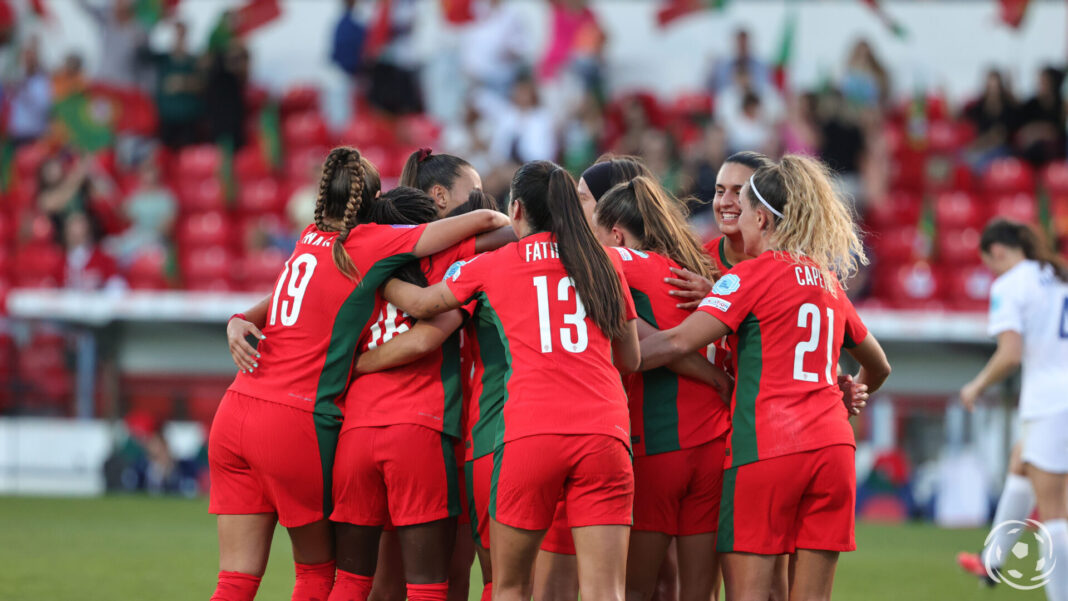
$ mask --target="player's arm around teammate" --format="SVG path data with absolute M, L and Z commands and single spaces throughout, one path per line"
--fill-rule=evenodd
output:
M 677 327 L 643 340 L 643 367 L 661 365 L 678 354 L 700 348 L 729 333 L 738 365 L 717 546 L 723 557 L 728 600 L 766 600 L 774 580 L 775 555 L 791 553 L 790 599 L 827 599 L 830 595 L 838 553 L 854 549 L 853 525 L 855 499 L 854 442 L 835 377 L 839 351 L 844 345 L 862 365 L 855 380 L 875 392 L 890 373 L 890 367 L 876 339 L 866 331 L 836 279 L 849 274 L 864 257 L 851 215 L 833 189 L 824 167 L 811 159 L 787 156 L 778 165 L 758 169 L 743 191 L 740 224 L 747 254 L 756 257 L 735 267 L 720 279 L 696 312 Z M 775 495 L 768 494 L 770 481 L 776 482 Z

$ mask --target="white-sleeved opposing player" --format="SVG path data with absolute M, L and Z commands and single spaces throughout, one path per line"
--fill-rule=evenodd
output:
M 997 338 L 997 349 L 982 371 L 960 390 L 962 401 L 970 409 L 985 388 L 1009 376 L 1017 366 L 1023 366 L 1019 409 L 1023 430 L 1022 460 L 1036 496 L 1039 515 L 1052 541 L 1052 552 L 1057 564 L 1046 587 L 1047 597 L 1052 601 L 1068 601 L 1068 444 L 1068 267 L 1041 243 L 1039 237 L 1029 226 L 1000 219 L 991 223 L 984 229 L 980 242 L 982 260 L 997 276 L 992 288 L 988 332 Z

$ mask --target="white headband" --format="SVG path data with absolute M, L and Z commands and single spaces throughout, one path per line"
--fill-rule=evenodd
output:
M 751 191 L 755 194 L 758 199 L 769 211 L 780 219 L 784 218 L 783 212 L 782 213 L 771 206 L 764 198 L 757 189 L 755 185 L 754 177 L 752 174 L 749 181 Z

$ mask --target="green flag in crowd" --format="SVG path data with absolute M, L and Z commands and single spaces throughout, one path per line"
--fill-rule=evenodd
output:
M 280 168 L 282 161 L 282 144 L 280 128 L 279 106 L 277 102 L 270 102 L 261 109 L 259 120 L 260 145 L 266 162 L 274 169 Z
M 68 142 L 75 148 L 86 153 L 94 153 L 111 145 L 114 138 L 113 126 L 118 108 L 112 99 L 102 95 L 97 95 L 82 91 L 70 94 L 53 105 L 53 114 L 60 127 L 65 131 Z
M 774 63 L 774 83 L 781 92 L 785 92 L 788 86 L 788 70 L 793 58 L 794 39 L 796 34 L 797 18 L 797 10 L 790 7 L 785 17 L 777 54 Z

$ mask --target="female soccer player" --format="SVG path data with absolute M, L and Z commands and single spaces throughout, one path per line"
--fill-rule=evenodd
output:
M 1057 565 L 1051 572 L 1046 589 L 1047 598 L 1053 601 L 1068 600 L 1068 571 L 1060 568 L 1068 563 L 1068 418 L 1068 308 L 1068 270 L 1063 261 L 1042 244 L 1038 236 L 1029 226 L 1001 219 L 990 222 L 981 235 L 980 246 L 982 260 L 997 277 L 992 287 L 988 332 L 997 338 L 997 349 L 982 371 L 959 391 L 962 401 L 970 409 L 985 388 L 1006 378 L 1021 364 L 1023 371 L 1019 408 L 1024 431 L 1022 457 L 1027 475 L 1034 489 L 1039 515 L 1052 541 L 1052 556 Z M 999 569 L 995 562 L 988 562 L 990 568 Z
M 252 600 L 265 567 L 276 522 L 290 530 L 297 573 L 293 599 L 325 599 L 334 583 L 333 538 L 329 521 L 332 462 L 342 408 L 339 403 L 348 385 L 357 339 L 370 320 L 377 288 L 396 267 L 416 257 L 430 255 L 477 233 L 504 225 L 498 215 L 487 211 L 415 228 L 397 228 L 359 223 L 364 205 L 373 201 L 373 194 L 365 185 L 367 173 L 358 151 L 338 147 L 327 156 L 319 189 L 314 223 L 304 230 L 283 270 L 272 298 L 249 311 L 251 320 L 237 314 L 227 331 L 260 331 L 258 349 L 241 348 L 251 362 L 239 373 L 218 407 L 209 438 L 209 464 L 212 480 L 209 511 L 218 515 L 220 570 L 214 600 Z
M 460 436 L 460 358 L 457 337 L 427 356 L 402 368 L 361 375 L 348 390 L 343 404 L 354 409 L 346 414 L 336 454 L 333 522 L 337 522 L 339 587 L 349 587 L 359 576 L 375 577 L 380 530 L 388 523 L 396 526 L 408 599 L 445 601 L 448 589 L 448 573 L 460 506 L 455 442 Z M 400 187 L 384 195 L 376 204 L 373 213 L 378 220 L 401 225 L 424 223 L 438 218 L 434 202 L 427 194 L 413 188 Z M 442 280 L 449 265 L 480 252 L 494 249 L 515 238 L 499 236 L 496 232 L 469 239 L 421 261 L 420 268 L 407 275 L 419 285 Z M 359 342 L 360 352 L 371 350 L 412 326 L 411 320 L 390 303 L 382 301 L 376 311 L 379 317 Z
M 677 538 L 680 591 L 682 601 L 706 601 L 713 597 L 719 571 L 715 549 L 728 418 L 729 378 L 720 370 L 720 388 L 675 373 L 664 368 L 628 375 L 626 384 L 630 406 L 635 479 L 634 523 L 631 534 L 627 573 L 627 599 L 647 601 L 654 595 L 661 566 L 673 536 Z M 713 276 L 710 260 L 686 223 L 685 211 L 679 202 L 665 194 L 653 179 L 640 177 L 612 188 L 598 202 L 594 211 L 595 231 L 600 241 L 620 254 L 625 275 L 635 301 L 638 315 L 648 328 L 670 328 L 682 322 L 691 312 L 677 308 L 664 279 L 670 268 L 682 266 L 711 280 Z M 698 364 L 715 369 L 698 355 Z
M 790 598 L 829 598 L 838 552 L 855 549 L 853 528 L 855 499 L 854 440 L 835 375 L 840 349 L 845 345 L 862 366 L 855 380 L 875 391 L 891 372 L 879 343 L 866 330 L 838 282 L 865 259 L 854 221 L 832 186 L 826 168 L 812 159 L 788 155 L 779 164 L 758 169 L 743 189 L 739 223 L 747 254 L 755 257 L 724 274 L 694 314 L 678 326 L 642 340 L 642 369 L 657 367 L 680 354 L 696 350 L 729 333 L 737 375 L 733 399 L 717 543 L 723 562 L 727 599 L 766 601 L 775 578 L 776 555 L 791 553 Z
M 462 158 L 447 154 L 434 154 L 430 148 L 422 148 L 410 154 L 403 168 L 399 185 L 419 189 L 431 197 L 439 216 L 452 215 L 454 210 L 467 203 L 473 191 L 481 191 L 482 182 L 477 170 Z M 377 567 L 370 601 L 403 601 L 405 597 L 405 585 L 401 556 L 395 531 L 390 528 L 382 531 Z M 449 601 L 467 601 L 470 581 L 470 573 L 475 551 L 472 540 L 461 527 L 457 533 L 449 579 Z M 460 517 L 460 525 L 465 525 L 468 514 L 462 510 Z M 460 479 L 463 493 L 463 473 L 461 464 Z M 458 449 L 457 456 L 462 458 L 462 450 Z
M 570 175 L 553 163 L 541 161 L 525 164 L 513 177 L 510 216 L 520 241 L 451 269 L 445 282 L 423 289 L 393 281 L 385 293 L 411 314 L 424 318 L 457 307 L 474 297 L 496 322 L 508 367 L 503 417 L 495 435 L 493 484 L 490 502 L 494 599 L 511 601 L 530 598 L 532 570 L 539 543 L 550 525 L 560 494 L 565 497 L 578 556 L 581 594 L 586 599 L 621 599 L 624 592 L 625 562 L 633 489 L 625 395 L 616 368 L 627 373 L 636 364 L 637 338 L 632 302 L 621 284 L 621 274 L 594 237 L 584 217 Z

